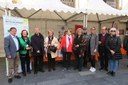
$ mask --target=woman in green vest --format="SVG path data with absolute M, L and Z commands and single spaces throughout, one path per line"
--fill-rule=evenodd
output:
M 32 48 L 31 47 L 31 42 L 29 37 L 28 36 L 28 31 L 26 30 L 22 30 L 21 35 L 20 39 L 19 37 L 20 46 L 19 55 L 20 53 L 21 67 L 23 76 L 26 76 L 26 72 L 30 74 L 31 73 L 30 68 L 30 59 L 29 52 Z M 27 69 L 26 70 L 26 68 L 27 68 Z

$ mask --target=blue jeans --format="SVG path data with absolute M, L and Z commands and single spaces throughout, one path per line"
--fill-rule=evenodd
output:
M 118 68 L 119 64 L 119 60 L 111 60 L 110 58 L 109 63 L 109 71 L 116 72 Z

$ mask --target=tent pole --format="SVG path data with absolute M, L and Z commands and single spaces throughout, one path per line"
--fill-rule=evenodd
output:
M 85 15 L 84 13 L 83 24 L 83 29 L 85 26 Z
M 96 13 L 97 19 L 98 19 L 99 29 L 99 33 L 101 28 L 101 23 L 98 13 Z
M 8 15 L 7 10 L 5 7 L 5 16 L 7 16 Z
M 99 22 L 99 34 L 100 32 L 101 26 L 101 22 L 99 20 L 98 24 Z
M 8 16 L 11 16 L 11 10 L 8 11 Z
M 128 28 L 128 21 L 126 22 L 126 28 Z M 126 29 L 127 30 L 127 29 Z
M 114 25 L 115 21 L 112 22 L 112 27 L 114 27 Z
M 88 22 L 87 24 L 88 20 L 88 16 L 89 15 L 85 14 L 85 28 L 89 27 L 88 26 Z
M 6 8 L 5 9 L 5 16 L 11 16 L 11 10 Z
M 5 58 L 6 66 L 6 76 L 8 76 L 9 72 L 8 66 L 8 62 L 7 58 Z M 5 10 L 5 16 L 8 16 L 8 11 L 6 7 Z
M 22 19 L 23 17 L 21 13 L 19 13 L 19 10 L 18 12 L 16 8 L 15 7 L 14 12 L 18 14 L 18 17 L 19 15 Z
M 83 27 L 87 28 L 88 24 L 87 26 L 88 22 L 87 24 L 88 19 L 88 15 L 86 14 L 84 14 L 83 25 Z
M 45 20 L 45 35 L 47 35 L 47 30 L 48 32 L 47 25 L 47 20 Z

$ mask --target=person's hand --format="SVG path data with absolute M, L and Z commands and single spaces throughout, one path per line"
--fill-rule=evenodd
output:
M 50 46 L 54 46 L 52 43 Z
M 95 54 L 97 50 L 95 48 L 94 52 Z
M 9 59 L 11 59 L 11 56 L 8 56 Z
M 99 45 L 100 44 L 103 42 L 99 41 Z
M 33 47 L 29 46 L 30 49 L 33 49 L 31 48 Z
M 114 55 L 116 53 L 112 50 L 110 50 L 111 54 Z
M 61 51 L 62 50 L 58 50 L 59 54 Z
M 79 55 L 79 58 L 83 57 L 81 56 L 83 55 Z
M 30 50 L 33 48 L 30 46 L 25 49 Z
M 79 47 L 79 45 L 74 46 L 77 47 Z
M 49 47 L 51 45 L 49 44 L 46 46 Z
M 26 50 L 30 50 L 32 48 L 28 47 L 27 46 Z
M 39 49 L 38 51 L 37 49 L 37 53 L 40 53 Z

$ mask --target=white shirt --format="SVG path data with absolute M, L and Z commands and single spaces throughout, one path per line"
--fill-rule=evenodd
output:
M 15 44 L 17 52 L 19 49 L 19 43 L 17 38 L 16 37 L 16 36 L 11 35 L 12 38 Z

